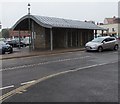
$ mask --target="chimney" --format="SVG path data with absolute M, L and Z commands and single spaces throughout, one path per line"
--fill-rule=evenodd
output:
M 113 18 L 116 18 L 114 15 Z

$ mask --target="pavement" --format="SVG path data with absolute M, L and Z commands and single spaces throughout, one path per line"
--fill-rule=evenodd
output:
M 67 49 L 63 48 L 59 49 L 54 49 L 53 51 L 49 50 L 34 50 L 34 51 L 29 49 L 29 47 L 23 47 L 22 49 L 22 46 L 19 50 L 19 48 L 13 48 L 13 51 L 15 51 L 11 54 L 7 54 L 7 53 L 3 55 L 0 55 L 0 60 L 11 59 L 16 58 L 29 57 L 33 56 L 46 55 L 55 54 L 69 52 L 79 51 L 83 51 L 86 49 L 84 48 L 65 48 Z M 120 41 L 118 41 L 119 45 L 120 47 Z
M 34 51 L 29 49 L 29 47 L 25 47 L 21 48 L 20 49 L 18 48 L 13 48 L 13 53 L 9 54 L 10 53 L 3 54 L 5 55 L 0 55 L 0 60 L 11 59 L 16 58 L 29 57 L 33 56 L 46 55 L 55 54 L 60 53 L 71 52 L 78 51 L 82 51 L 86 49 L 84 48 L 74 48 L 60 49 L 56 49 L 52 51 L 50 50 L 34 50 Z

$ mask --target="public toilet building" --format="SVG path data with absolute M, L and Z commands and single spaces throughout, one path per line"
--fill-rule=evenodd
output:
M 59 18 L 49 17 L 33 15 L 25 15 L 25 16 L 18 20 L 13 27 L 13 30 L 18 30 L 20 35 L 20 31 L 27 31 L 29 30 L 31 41 L 32 39 L 31 45 L 32 43 L 31 47 L 34 49 L 49 49 L 51 50 L 59 48 L 75 48 L 84 47 L 85 43 L 93 39 L 95 34 L 97 34 L 96 31 L 99 30 L 103 31 L 104 29 L 92 23 L 85 22 L 74 20 L 65 19 Z

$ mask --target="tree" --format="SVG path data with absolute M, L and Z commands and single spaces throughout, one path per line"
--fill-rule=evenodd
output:
M 2 29 L 2 37 L 5 38 L 9 38 L 9 29 Z

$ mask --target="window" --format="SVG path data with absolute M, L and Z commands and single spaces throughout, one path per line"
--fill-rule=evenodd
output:
M 109 40 L 109 38 L 107 38 L 102 41 L 108 42 Z
M 107 38 L 103 41 L 107 42 L 115 40 L 114 38 Z
M 110 41 L 116 40 L 114 38 L 110 38 Z
M 113 33 L 115 30 L 113 27 L 112 29 Z

